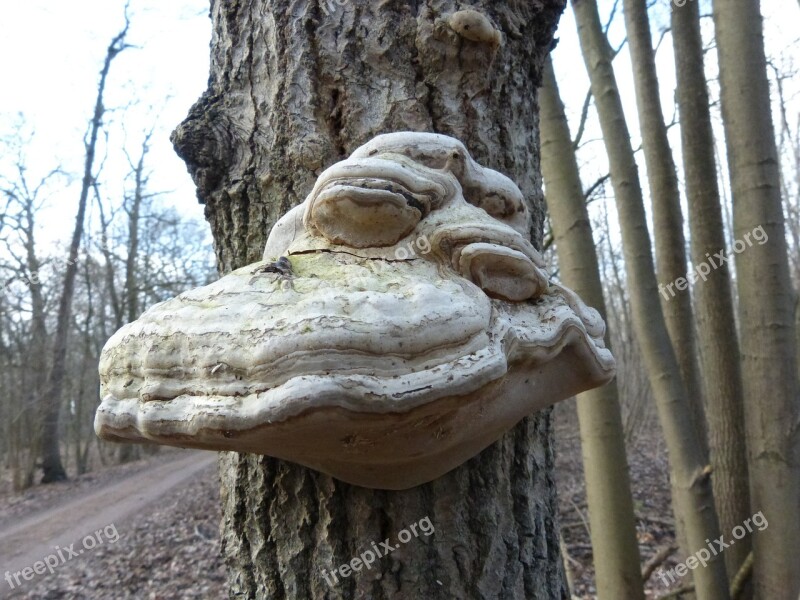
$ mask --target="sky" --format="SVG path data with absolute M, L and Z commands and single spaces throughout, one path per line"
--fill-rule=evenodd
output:
M 84 158 L 83 137 L 93 110 L 100 70 L 108 45 L 124 24 L 124 2 L 113 0 L 78 0 L 74 3 L 32 0 L 7 5 L 0 26 L 0 74 L 4 89 L 0 96 L 0 137 L 12 131 L 20 113 L 24 114 L 25 132 L 33 136 L 26 156 L 32 180 L 58 166 L 76 176 L 71 186 L 53 192 L 40 226 L 44 243 L 66 243 L 73 227 Z M 194 186 L 183 163 L 173 151 L 168 134 L 186 115 L 189 108 L 207 87 L 210 33 L 207 0 L 180 0 L 174 1 L 132 0 L 129 12 L 131 24 L 127 41 L 133 46 L 120 53 L 112 63 L 105 94 L 110 152 L 106 155 L 101 142 L 101 157 L 106 159 L 101 180 L 107 194 L 118 197 L 122 192 L 122 179 L 129 168 L 118 149 L 123 143 L 133 155 L 141 145 L 144 132 L 155 126 L 149 158 L 152 191 L 172 192 L 163 196 L 163 203 L 174 206 L 184 215 L 202 219 L 202 208 L 195 199 Z
M 557 33 L 560 42 L 552 53 L 554 66 L 571 131 L 575 134 L 586 94 L 589 88 L 589 81 L 580 52 L 573 12 L 569 6 L 560 21 Z M 800 20 L 800 4 L 792 0 L 761 0 L 761 9 L 764 20 L 764 38 L 767 57 L 787 72 L 800 67 L 800 33 L 796 25 Z M 669 34 L 670 6 L 668 0 L 655 0 L 649 11 L 654 44 L 661 40 L 656 52 L 656 66 L 659 82 L 662 109 L 666 122 L 678 121 L 675 100 L 676 79 L 674 66 L 672 40 Z M 613 64 L 633 147 L 641 148 L 641 141 L 630 57 L 625 40 L 624 16 L 621 10 L 622 0 L 619 5 L 608 34 L 612 47 L 621 49 Z M 705 64 L 712 105 L 712 117 L 716 136 L 717 154 L 722 165 L 726 165 L 724 135 L 718 101 L 716 58 L 710 0 L 687 0 L 700 2 L 701 26 L 707 50 Z M 609 171 L 599 125 L 592 107 L 578 157 L 584 189 Z M 800 77 L 796 75 L 784 84 L 793 129 L 797 132 L 800 115 Z M 680 131 L 678 125 L 667 129 L 681 186 L 683 180 L 682 173 Z M 643 156 L 640 149 L 636 156 L 647 211 L 649 216 L 649 195 Z M 612 0 L 598 0 L 602 23 L 606 23 L 613 4 Z M 613 200 L 606 204 L 612 224 L 617 219 L 610 184 L 605 195 Z M 719 172 L 723 198 L 730 197 L 729 187 L 725 172 Z M 590 216 L 598 218 L 599 204 L 590 205 Z M 620 243 L 618 232 L 612 231 L 612 242 Z M 687 212 L 685 195 L 682 199 L 684 219 Z M 773 117 L 777 127 L 778 114 L 776 110 Z
M 57 166 L 76 175 L 74 182 L 51 195 L 41 222 L 41 237 L 49 244 L 66 243 L 73 223 L 83 156 L 83 138 L 95 98 L 98 75 L 109 41 L 122 27 L 124 2 L 116 0 L 79 0 L 69 3 L 46 0 L 30 0 L 6 5 L 0 28 L 0 77 L 4 90 L 0 95 L 0 137 L 12 131 L 20 113 L 24 115 L 25 131 L 34 134 L 26 157 L 32 178 Z M 170 192 L 162 197 L 164 203 L 176 207 L 182 215 L 202 219 L 202 208 L 196 201 L 193 185 L 182 161 L 174 154 L 168 134 L 183 118 L 207 85 L 211 30 L 207 0 L 131 0 L 129 11 L 131 23 L 128 42 L 133 45 L 113 61 L 106 96 L 110 150 L 125 144 L 133 153 L 141 143 L 143 131 L 155 126 L 150 157 L 151 190 Z M 572 10 L 567 7 L 556 33 L 560 40 L 553 57 L 572 132 L 576 130 L 579 115 L 589 84 L 580 54 Z M 800 6 L 793 0 L 762 0 L 768 55 L 799 66 L 797 24 L 800 20 Z M 598 125 L 590 120 L 579 155 L 586 187 L 608 170 Z M 635 148 L 640 145 L 630 64 L 626 46 L 613 62 Z M 668 121 L 673 118 L 675 81 L 670 37 L 666 34 L 656 55 L 664 114 Z M 121 194 L 127 165 L 117 152 L 108 152 L 103 173 L 104 192 L 112 196 Z M 651 12 L 654 39 L 669 25 L 668 0 L 657 0 Z M 608 34 L 614 47 L 624 40 L 624 18 L 619 10 Z M 680 169 L 680 144 L 678 127 L 672 127 L 670 136 Z M 797 117 L 798 77 L 788 86 Z M 613 3 L 609 0 L 599 0 L 601 16 L 605 21 Z M 708 0 L 689 0 L 701 2 L 701 13 L 710 13 Z M 708 40 L 713 30 L 710 19 L 703 20 Z M 712 78 L 714 60 L 707 60 Z

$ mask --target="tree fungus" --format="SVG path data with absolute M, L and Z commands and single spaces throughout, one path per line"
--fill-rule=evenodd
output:
M 585 306 L 573 292 L 549 280 L 541 257 L 527 238 L 531 222 L 520 191 L 509 178 L 476 164 L 459 141 L 442 135 L 406 132 L 380 135 L 322 174 L 306 200 L 275 224 L 262 260 L 155 306 L 116 333 L 104 348 L 100 363 L 102 403 L 96 414 L 95 430 L 104 439 L 129 442 L 149 440 L 168 445 L 264 454 L 299 463 L 353 484 L 382 489 L 404 489 L 430 481 L 473 457 L 530 413 L 585 390 L 609 382 L 616 366 L 603 341 L 605 326 L 597 312 Z

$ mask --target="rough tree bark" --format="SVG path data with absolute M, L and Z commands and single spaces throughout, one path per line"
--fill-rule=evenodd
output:
M 704 413 L 703 397 L 696 352 L 694 325 L 690 287 L 681 290 L 670 284 L 687 275 L 687 259 L 678 181 L 660 100 L 659 87 L 646 0 L 624 0 L 623 6 L 628 44 L 630 51 L 638 115 L 652 208 L 655 245 L 656 272 L 661 293 L 660 299 L 667 327 L 688 393 L 698 434 L 706 451 L 706 417 Z
M 638 171 L 611 62 L 610 48 L 603 32 L 595 0 L 573 0 L 572 5 L 575 13 L 581 49 L 595 99 L 605 146 L 609 159 L 611 178 L 620 224 L 634 329 L 640 344 L 656 402 L 660 420 L 669 452 L 672 499 L 679 534 L 689 547 L 683 549 L 689 555 L 704 547 L 707 539 L 719 538 L 719 527 L 714 506 L 708 467 L 702 445 L 695 429 L 691 407 L 661 309 Z M 706 567 L 693 572 L 698 598 L 727 600 L 729 596 L 724 562 L 718 555 Z
M 624 434 L 616 382 L 578 395 L 577 403 L 598 598 L 602 600 L 635 600 L 644 598 L 634 513 L 624 441 Z M 561 277 L 566 285 L 572 289 L 586 302 L 600 311 L 604 318 L 606 313 L 596 251 L 573 144 L 552 65 L 549 57 L 545 67 L 543 86 L 540 91 L 542 168 L 550 217 L 557 250 Z
M 794 296 L 789 273 L 785 225 L 780 190 L 780 178 L 767 75 L 760 2 L 749 0 L 713 0 L 713 11 L 720 71 L 721 102 L 733 202 L 735 239 L 743 240 L 761 226 L 769 241 L 745 249 L 736 255 L 736 264 L 741 334 L 741 346 L 752 509 L 762 511 L 769 522 L 769 528 L 753 538 L 756 598 L 794 599 L 800 591 L 800 571 L 797 567 L 797 552 L 800 543 L 800 385 L 798 381 L 793 303 Z
M 699 348 L 703 368 L 714 495 L 722 532 L 729 532 L 752 514 L 750 510 L 744 424 L 744 408 L 739 349 L 728 265 L 724 263 L 708 274 L 706 280 L 696 282 L 695 293 Z M 718 252 L 729 247 L 725 239 L 715 157 L 709 98 L 705 76 L 698 2 L 689 2 L 683 6 L 673 5 L 671 16 L 684 173 L 689 212 L 692 260 L 695 265 L 705 263 Z M 726 550 L 725 559 L 729 578 L 734 578 L 751 549 L 751 539 L 744 538 Z
M 42 464 L 42 483 L 49 483 L 64 480 L 67 476 L 61 461 L 59 427 L 62 390 L 65 381 L 68 334 L 71 322 L 72 304 L 78 265 L 78 254 L 83 234 L 85 216 L 89 192 L 94 182 L 94 163 L 97 139 L 102 123 L 104 112 L 103 97 L 108 74 L 112 60 L 126 47 L 124 42 L 128 27 L 127 15 L 125 26 L 112 40 L 107 50 L 100 76 L 94 109 L 85 144 L 84 170 L 76 219 L 69 248 L 66 271 L 59 301 L 51 369 L 42 399 L 41 413 L 43 422 L 40 453 Z
M 455 0 L 415 2 L 244 0 L 234 3 L 212 2 L 213 35 L 210 86 L 172 136 L 177 151 L 189 166 L 215 239 L 219 270 L 223 273 L 260 259 L 268 231 L 277 219 L 309 192 L 320 171 L 378 133 L 401 130 L 444 132 L 461 139 L 479 162 L 506 173 L 519 184 L 534 215 L 533 240 L 540 243 L 543 211 L 539 171 L 537 85 L 564 2 L 475 1 L 472 8 L 484 14 L 502 33 L 500 44 L 492 31 L 462 30 L 463 38 L 448 26 L 448 17 L 461 7 Z M 434 482 L 403 492 L 373 491 L 344 484 L 304 468 L 265 457 L 230 454 L 222 456 L 223 538 L 232 598 L 562 598 L 564 590 L 556 527 L 549 412 L 526 419 L 505 437 L 465 465 Z M 330 586 L 322 576 L 367 549 L 428 515 L 437 530 L 433 537 L 413 540 L 366 570 Z

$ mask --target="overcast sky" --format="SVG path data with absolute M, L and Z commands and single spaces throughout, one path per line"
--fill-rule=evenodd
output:
M 47 0 L 7 3 L 0 25 L 0 75 L 4 90 L 0 97 L 0 135 L 9 132 L 19 112 L 35 135 L 28 154 L 32 177 L 57 165 L 76 175 L 81 173 L 83 156 L 82 139 L 93 106 L 99 70 L 109 42 L 122 26 L 123 3 L 116 0 L 80 0 L 68 3 Z M 151 190 L 172 191 L 164 201 L 178 207 L 182 214 L 202 218 L 202 207 L 197 204 L 193 186 L 183 164 L 174 153 L 167 137 L 207 85 L 210 32 L 207 0 L 132 0 L 130 11 L 131 25 L 128 42 L 137 46 L 122 53 L 113 63 L 106 96 L 111 149 L 125 142 L 132 150 L 139 144 L 144 130 L 156 125 L 149 162 L 153 171 Z M 573 133 L 589 83 L 579 52 L 574 21 L 569 7 L 563 17 L 557 34 L 561 42 L 553 54 Z M 797 38 L 800 9 L 794 0 L 762 0 L 768 54 L 798 65 Z M 42 225 L 45 240 L 65 242 L 72 227 L 77 194 L 54 193 Z M 663 108 L 668 121 L 674 114 L 674 79 L 671 39 L 666 35 L 657 54 Z M 599 140 L 584 147 L 579 156 L 586 186 L 607 170 L 598 127 L 590 125 L 584 139 Z M 638 128 L 627 48 L 623 48 L 614 65 L 634 142 L 638 146 Z M 104 179 L 108 195 L 121 194 L 125 164 L 109 157 Z M 652 11 L 654 36 L 668 25 L 669 9 L 666 0 L 660 0 Z M 618 13 L 610 32 L 611 45 L 618 46 L 624 38 L 623 14 Z M 797 116 L 798 78 L 787 89 L 793 98 L 794 120 Z M 670 134 L 680 165 L 678 129 L 673 127 Z M 599 0 L 604 19 L 610 9 L 611 1 Z M 701 12 L 709 12 L 707 0 L 702 1 Z M 707 18 L 705 28 L 711 34 L 711 22 Z
M 35 130 L 28 156 L 32 178 L 59 165 L 79 178 L 82 172 L 83 138 L 95 101 L 99 72 L 111 39 L 123 27 L 123 2 L 112 0 L 80 0 L 73 2 L 31 0 L 7 5 L 0 26 L 0 75 L 4 90 L 0 97 L 0 132 L 8 133 L 19 113 L 23 113 L 28 130 Z M 102 180 L 109 196 L 119 198 L 122 192 L 121 179 L 128 167 L 117 150 L 123 142 L 134 152 L 141 143 L 144 131 L 156 125 L 149 162 L 152 172 L 151 191 L 174 191 L 163 200 L 178 207 L 184 215 L 195 215 L 202 220 L 202 208 L 195 199 L 193 185 L 182 161 L 176 156 L 169 141 L 169 132 L 181 121 L 207 84 L 210 31 L 207 0 L 179 0 L 173 1 L 133 0 L 129 11 L 131 24 L 127 41 L 136 47 L 125 50 L 113 61 L 107 86 L 106 101 L 110 153 Z M 42 223 L 44 240 L 65 243 L 71 233 L 77 202 L 77 189 L 74 184 L 70 193 L 54 193 Z

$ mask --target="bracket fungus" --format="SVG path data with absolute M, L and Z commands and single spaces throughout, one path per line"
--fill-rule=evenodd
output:
M 448 24 L 457 34 L 466 39 L 476 42 L 483 43 L 487 43 L 495 47 L 501 44 L 502 37 L 499 31 L 493 26 L 491 22 L 483 13 L 470 9 L 456 11 L 448 19 Z
M 541 257 L 527 238 L 531 221 L 519 188 L 507 177 L 477 164 L 459 141 L 443 135 L 401 132 L 379 136 L 321 174 L 309 196 L 275 225 L 266 244 L 263 260 L 148 309 L 138 320 L 123 327 L 106 343 L 100 362 L 102 404 L 96 412 L 95 429 L 101 438 L 117 441 L 149 441 L 175 446 L 257 453 L 296 462 L 356 485 L 385 489 L 405 489 L 433 480 L 479 453 L 527 415 L 577 393 L 606 383 L 615 375 L 615 361 L 603 342 L 605 326 L 599 314 L 566 288 L 548 280 Z

